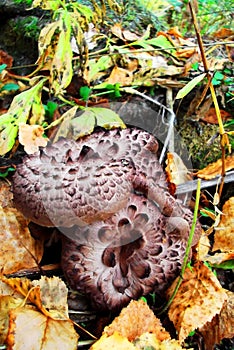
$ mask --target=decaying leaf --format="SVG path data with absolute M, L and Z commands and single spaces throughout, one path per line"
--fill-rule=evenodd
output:
M 224 205 L 223 204 L 221 219 L 219 224 L 215 229 L 214 245 L 212 250 L 214 251 L 219 250 L 222 252 L 230 252 L 234 253 L 234 197 L 232 197 L 227 201 L 226 201 Z
M 47 144 L 48 140 L 49 139 L 43 136 L 44 132 L 44 130 L 42 126 L 38 125 L 31 125 L 23 123 L 19 123 L 19 141 L 24 147 L 25 152 L 29 154 L 32 154 L 38 151 L 40 146 L 44 148 Z
M 64 319 L 68 318 L 68 313 L 67 296 L 68 290 L 64 282 L 59 278 L 55 276 L 53 278 L 49 278 L 43 275 L 40 280 L 36 280 L 32 281 L 32 285 L 36 287 L 40 287 L 40 294 L 41 304 L 44 309 L 40 308 L 41 311 L 48 315 L 54 319 Z M 46 313 L 44 311 L 46 309 Z
M 167 339 L 163 341 L 159 341 L 155 335 L 151 333 L 144 333 L 132 343 L 134 343 L 136 349 L 143 350 L 149 349 L 150 350 L 154 350 L 152 349 L 159 350 L 181 350 L 183 349 L 180 345 L 178 341 L 173 339 Z
M 39 280 L 30 281 L 29 279 L 25 278 L 7 278 L 3 276 L 1 278 L 2 281 L 12 288 L 13 291 L 19 293 L 28 300 L 40 310 L 44 315 L 57 320 L 64 320 L 68 319 L 67 293 L 67 289 L 64 282 L 60 278 L 56 277 L 51 278 L 43 277 Z
M 208 255 L 210 248 L 210 241 L 207 235 L 203 232 L 196 247 L 197 255 L 197 260 L 202 261 L 206 261 L 206 256 Z
M 199 262 L 191 269 L 187 267 L 183 276 L 183 281 L 174 299 L 173 300 L 169 310 L 169 317 L 174 324 L 175 328 L 177 329 L 180 343 L 189 335 L 189 333 L 197 328 L 200 328 L 208 322 L 210 322 L 215 315 L 220 313 L 227 296 L 224 290 L 221 286 L 218 280 L 211 270 L 201 262 Z M 176 279 L 168 291 L 168 295 L 171 295 L 175 287 L 177 281 Z
M 161 341 L 166 339 L 170 339 L 170 335 L 162 326 L 160 320 L 156 318 L 153 312 L 145 302 L 141 300 L 137 301 L 131 301 L 127 307 L 122 310 L 119 316 L 114 319 L 114 320 L 109 326 L 105 327 L 103 334 L 105 334 L 109 336 L 117 332 L 124 337 L 131 341 L 137 338 L 146 332 L 152 333 Z
M 21 298 L 19 298 L 9 295 L 0 295 L 0 344 L 4 344 L 6 340 L 7 335 L 9 326 L 9 311 L 22 305 L 23 301 Z
M 209 322 L 200 329 L 200 331 L 203 335 L 207 350 L 208 349 L 213 349 L 214 344 L 219 344 L 223 338 L 230 338 L 234 337 L 234 293 L 225 289 L 226 295 L 227 293 L 228 298 L 225 302 L 221 311 L 219 315 L 217 315 L 213 318 L 211 322 Z
M 166 163 L 167 165 L 165 169 L 167 176 L 168 183 L 176 188 L 177 185 L 184 183 L 190 180 L 192 180 L 192 176 L 190 175 L 188 170 L 182 160 L 177 153 L 173 152 L 168 152 L 167 155 L 167 159 Z
M 0 186 L 5 194 L 4 202 L 0 204 L 0 239 L 1 243 L 0 248 L 0 268 L 4 274 L 9 274 L 23 269 L 36 267 L 43 255 L 43 241 L 37 241 L 32 237 L 28 228 L 28 222 L 18 210 L 10 206 L 10 200 L 12 196 L 8 185 L 8 190 L 2 181 Z M 5 206 L 6 198 L 9 197 L 8 206 Z
M 209 110 L 201 117 L 201 121 L 202 120 L 208 123 L 213 124 L 218 124 L 218 121 L 215 108 L 209 108 Z M 231 117 L 230 113 L 229 113 L 224 110 L 220 110 L 221 117 L 223 121 L 224 122 L 231 118 Z
M 39 281 L 31 281 L 26 278 L 7 278 L 1 275 L 1 291 L 5 294 L 0 296 L 0 322 L 1 340 L 8 345 L 8 349 L 41 349 L 45 350 L 54 349 L 76 349 L 78 337 L 74 329 L 73 324 L 68 317 L 67 294 L 67 289 L 64 282 L 57 277 L 50 278 L 46 277 L 42 277 Z M 4 284 L 8 287 L 4 289 Z
M 200 170 L 196 173 L 197 177 L 207 180 L 211 179 L 221 174 L 222 168 L 222 161 L 220 158 L 219 160 L 215 162 L 210 164 L 206 167 L 204 169 Z M 225 160 L 225 170 L 228 171 L 233 169 L 234 167 L 234 155 L 229 155 L 231 156 L 227 156 Z
M 106 83 L 115 85 L 114 84 L 118 83 L 122 86 L 128 86 L 132 84 L 133 77 L 131 72 L 126 69 L 125 69 L 115 66 L 112 71 L 109 77 L 107 78 Z
M 13 309 L 9 312 L 9 325 L 8 334 L 6 339 L 6 343 L 9 349 L 16 350 L 23 350 L 27 349 L 36 350 L 61 350 L 59 349 L 68 350 L 76 350 L 77 348 L 78 336 L 74 329 L 72 322 L 70 320 L 62 321 L 56 321 L 42 314 L 31 306 L 27 305 L 25 308 L 20 307 Z

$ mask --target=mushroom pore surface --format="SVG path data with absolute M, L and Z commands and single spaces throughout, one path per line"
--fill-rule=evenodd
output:
M 193 217 L 192 212 L 168 193 L 164 172 L 157 159 L 158 143 L 152 135 L 135 127 L 125 129 L 99 130 L 77 141 L 63 138 L 32 155 L 26 155 L 14 174 L 12 182 L 15 206 L 32 221 L 43 226 L 57 226 L 64 233 L 62 239 L 62 267 L 70 285 L 90 298 L 93 306 L 100 309 L 118 309 L 130 301 L 153 291 L 163 292 L 174 278 L 179 274 Z M 194 244 L 199 236 L 200 227 L 197 223 Z

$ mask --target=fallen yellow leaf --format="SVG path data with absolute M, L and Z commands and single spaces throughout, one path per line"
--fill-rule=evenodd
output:
M 215 229 L 214 243 L 212 251 L 220 250 L 222 252 L 230 252 L 234 253 L 234 197 L 232 197 L 227 201 L 226 201 L 224 205 L 223 204 L 221 219 L 218 226 Z
M 180 343 L 182 343 L 189 333 L 197 328 L 200 328 L 208 322 L 210 322 L 215 315 L 220 313 L 227 296 L 213 272 L 201 262 L 197 262 L 192 269 L 187 268 L 183 276 L 183 281 L 176 295 L 171 304 L 169 311 L 169 319 L 173 322 L 176 329 L 177 329 Z M 177 279 L 168 290 L 168 295 L 171 295 L 177 282 Z

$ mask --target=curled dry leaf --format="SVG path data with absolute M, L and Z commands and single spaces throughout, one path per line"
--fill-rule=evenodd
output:
M 167 178 L 169 185 L 170 192 L 173 196 L 175 194 L 177 185 L 184 183 L 185 183 L 190 180 L 192 180 L 192 176 L 190 175 L 188 170 L 187 168 L 178 154 L 174 152 L 168 152 L 167 154 L 167 158 L 166 163 L 167 165 L 165 169 Z
M 219 315 L 217 315 L 213 318 L 211 322 L 209 322 L 200 329 L 200 331 L 203 335 L 207 350 L 208 349 L 213 349 L 214 344 L 219 344 L 223 338 L 230 338 L 234 337 L 234 293 L 230 291 L 226 290 L 226 295 L 227 293 L 228 298 L 225 302 L 221 311 Z
M 63 281 L 56 277 L 51 278 L 43 277 L 38 281 L 31 281 L 26 278 L 7 278 L 1 275 L 1 290 L 4 295 L 0 296 L 0 337 L 1 343 L 7 344 L 9 349 L 41 349 L 45 350 L 56 349 L 77 349 L 78 336 L 75 331 L 72 322 L 68 319 L 67 312 L 67 290 Z M 9 287 L 4 289 L 4 284 Z
M 231 197 L 223 206 L 222 210 L 223 216 L 222 214 L 221 219 L 219 224 L 216 228 L 215 231 L 214 242 L 213 251 L 219 250 L 222 252 L 230 252 L 234 253 L 234 197 Z
M 216 176 L 221 174 L 222 170 L 222 159 L 219 159 L 219 160 L 215 162 L 210 164 L 206 167 L 204 169 L 200 170 L 196 173 L 197 177 L 207 180 L 209 180 L 215 178 Z M 228 171 L 233 169 L 234 167 L 234 155 L 229 155 L 231 156 L 227 156 L 225 160 L 225 170 Z
M 144 333 L 147 332 L 155 334 L 158 340 L 162 341 L 163 340 L 171 338 L 169 334 L 162 326 L 160 320 L 156 318 L 153 312 L 145 302 L 141 300 L 137 301 L 132 300 L 127 307 L 122 310 L 119 316 L 114 319 L 114 320 L 109 326 L 105 327 L 103 334 L 110 336 L 116 332 L 117 332 L 130 341 L 135 339 Z
M 42 312 L 55 319 L 68 319 L 68 313 L 67 296 L 68 290 L 64 282 L 59 278 L 55 276 L 53 278 L 49 278 L 43 275 L 40 280 L 36 280 L 32 281 L 32 286 L 39 287 L 40 291 L 40 297 L 42 308 L 39 308 Z M 43 311 L 46 310 L 46 314 L 45 311 Z
M 12 288 L 13 291 L 19 293 L 39 309 L 44 315 L 57 320 L 63 320 L 68 319 L 67 292 L 67 289 L 65 284 L 60 278 L 56 277 L 50 278 L 42 276 L 40 280 L 36 280 L 32 281 L 26 278 L 7 278 L 1 275 L 1 280 L 5 283 Z
M 173 323 L 178 332 L 180 344 L 188 336 L 190 332 L 197 328 L 200 328 L 208 322 L 210 322 L 215 315 L 220 313 L 227 296 L 224 290 L 221 286 L 218 280 L 211 270 L 201 262 L 197 262 L 192 269 L 187 268 L 183 276 L 183 281 L 176 295 L 171 304 L 169 311 L 169 318 Z M 177 281 L 176 279 L 167 292 L 169 297 L 171 295 L 175 287 Z
M 0 200 L 2 197 L 2 204 L 0 201 L 0 225 L 1 229 L 0 234 L 0 239 L 1 243 L 0 248 L 0 269 L 6 274 L 13 273 L 22 269 L 32 268 L 37 266 L 41 259 L 43 254 L 43 242 L 34 240 L 31 236 L 28 226 L 28 222 L 21 213 L 12 207 L 6 206 L 7 202 L 10 206 L 12 195 L 10 191 L 10 187 L 2 182 L 0 182 Z M 3 198 L 3 194 L 5 194 L 5 198 Z
M 132 84 L 133 76 L 132 77 L 132 72 L 123 68 L 122 68 L 115 66 L 112 71 L 109 77 L 107 78 L 106 83 L 110 84 L 114 84 L 113 85 L 118 83 L 122 86 L 128 86 Z
M 48 142 L 48 138 L 47 138 L 43 136 L 44 132 L 44 130 L 42 126 L 38 125 L 31 125 L 23 123 L 22 123 L 20 124 L 19 125 L 19 141 L 24 147 L 25 152 L 29 154 L 32 154 L 38 151 L 40 146 L 45 147 L 46 146 Z
M 116 36 L 124 41 L 135 41 L 140 39 L 141 37 L 134 33 L 135 32 L 130 32 L 130 31 L 123 28 L 120 23 L 117 23 L 111 27 L 111 32 Z

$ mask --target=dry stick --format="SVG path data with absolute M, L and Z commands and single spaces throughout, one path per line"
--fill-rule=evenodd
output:
M 224 183 L 225 171 L 225 146 L 227 146 L 230 153 L 230 145 L 227 133 L 225 132 L 223 124 L 219 107 L 214 87 L 211 80 L 211 74 L 209 73 L 209 69 L 206 57 L 202 40 L 198 26 L 196 15 L 194 11 L 190 0 L 189 2 L 189 6 L 194 26 L 198 42 L 205 71 L 207 75 L 209 82 L 209 86 L 215 108 L 217 119 L 219 124 L 220 142 L 222 153 L 222 162 L 221 183 L 219 189 L 219 198 L 221 195 Z
M 194 234 L 196 227 L 196 223 L 198 214 L 200 195 L 201 183 L 201 179 L 198 179 L 197 186 L 196 196 L 193 220 L 191 227 L 187 244 L 184 258 L 181 270 L 181 273 L 174 290 L 168 301 L 161 311 L 160 309 L 159 315 L 166 311 L 171 304 L 174 299 L 175 295 L 176 295 L 181 284 L 183 280 L 183 277 L 188 261 L 194 235 Z

